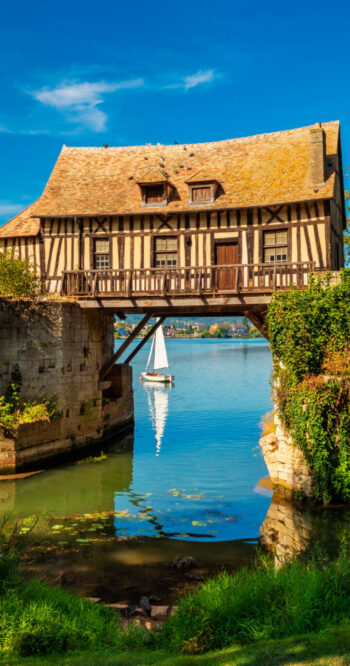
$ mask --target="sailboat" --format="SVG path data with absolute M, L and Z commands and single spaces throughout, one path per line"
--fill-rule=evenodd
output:
M 171 383 L 174 381 L 175 377 L 169 374 L 156 372 L 161 369 L 168 368 L 169 366 L 165 344 L 163 330 L 161 324 L 157 329 L 152 337 L 152 343 L 147 363 L 145 372 L 141 373 L 140 380 L 164 383 Z M 153 366 L 153 372 L 148 371 L 152 358 L 153 353 L 154 351 Z

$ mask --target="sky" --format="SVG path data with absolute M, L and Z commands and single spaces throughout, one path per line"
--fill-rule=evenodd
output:
M 350 102 L 348 37 L 350 21 L 350 2 L 343 0 L 282 2 L 183 0 L 173 3 L 155 1 L 83 0 L 15 0 L 2 4 L 0 32 L 0 223 L 5 222 L 40 196 L 63 144 L 72 146 L 137 145 L 148 143 L 187 143 L 219 140 L 293 128 L 331 120 L 341 120 L 344 169 L 350 162 Z

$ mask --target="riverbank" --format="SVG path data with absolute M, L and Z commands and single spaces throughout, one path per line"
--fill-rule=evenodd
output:
M 250 570 L 244 569 L 231 576 L 224 574 L 207 582 L 196 592 L 178 600 L 177 610 L 155 632 L 148 632 L 140 625 L 120 623 L 118 614 L 103 606 L 34 581 L 26 582 L 19 577 L 16 563 L 3 557 L 1 561 L 0 610 L 0 645 L 1 663 L 34 666 L 44 663 L 55 665 L 83 664 L 93 666 L 113 664 L 134 665 L 161 664 L 165 666 L 192 664 L 239 665 L 266 664 L 344 664 L 350 649 L 350 566 L 346 553 L 336 561 L 330 562 L 315 555 L 306 561 L 293 561 L 276 570 L 271 559 L 263 558 Z

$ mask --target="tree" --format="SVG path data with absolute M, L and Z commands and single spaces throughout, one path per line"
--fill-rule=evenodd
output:
M 40 281 L 33 268 L 27 261 L 18 257 L 13 257 L 11 252 L 0 252 L 0 295 L 10 297 L 27 297 L 37 295 L 40 290 Z
M 244 325 L 249 329 L 251 324 L 249 320 L 246 316 L 243 316 L 241 321 L 242 325 Z

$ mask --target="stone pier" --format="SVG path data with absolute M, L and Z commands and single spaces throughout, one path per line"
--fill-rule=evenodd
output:
M 132 383 L 132 368 L 124 365 L 116 365 L 102 383 L 99 378 L 101 368 L 112 357 L 114 345 L 113 315 L 99 310 L 84 310 L 76 303 L 62 300 L 20 301 L 0 299 L 0 395 L 4 395 L 15 374 L 20 377 L 20 401 L 51 399 L 57 404 L 58 415 L 50 421 L 20 424 L 15 434 L 10 434 L 0 427 L 0 473 L 13 472 L 31 463 L 55 456 L 98 442 L 133 424 L 134 417 Z
M 274 432 L 265 435 L 260 438 L 260 445 L 273 486 L 278 489 L 285 492 L 286 496 L 292 496 L 299 493 L 306 497 L 312 498 L 313 494 L 313 478 L 308 464 L 302 451 L 293 442 L 292 438 L 285 431 L 278 417 L 277 410 L 275 410 L 273 415 L 274 419 Z

